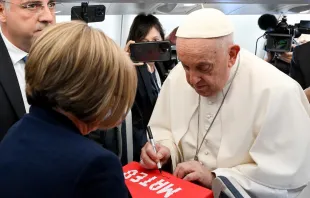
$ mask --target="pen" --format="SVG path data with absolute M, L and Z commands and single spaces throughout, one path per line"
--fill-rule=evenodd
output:
M 157 153 L 155 144 L 152 133 L 151 129 L 148 125 L 147 127 L 147 131 L 150 141 L 151 144 L 155 153 Z M 162 170 L 161 168 L 161 164 L 159 161 L 157 164 L 158 169 L 160 172 L 161 174 Z

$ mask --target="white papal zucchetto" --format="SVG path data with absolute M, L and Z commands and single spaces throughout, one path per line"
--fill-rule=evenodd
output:
M 187 15 L 179 27 L 176 36 L 183 38 L 213 38 L 225 36 L 230 34 L 234 32 L 234 28 L 233 24 L 227 15 L 220 11 L 216 9 L 210 8 L 205 8 L 193 12 Z

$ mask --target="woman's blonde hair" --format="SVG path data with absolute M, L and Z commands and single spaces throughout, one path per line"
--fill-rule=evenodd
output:
M 34 41 L 30 51 L 26 66 L 26 91 L 28 102 L 32 105 L 36 105 L 44 107 L 58 108 L 75 116 L 79 119 L 87 124 L 93 124 L 99 122 L 102 127 L 112 127 L 130 110 L 135 98 L 137 83 L 136 71 L 132 62 L 124 51 L 119 48 L 109 37 L 99 30 L 90 27 L 85 23 L 76 21 L 56 24 L 44 30 L 41 36 Z

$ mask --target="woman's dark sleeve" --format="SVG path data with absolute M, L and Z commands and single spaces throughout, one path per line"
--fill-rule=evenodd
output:
M 291 62 L 290 73 L 289 75 L 300 84 L 303 89 L 305 89 L 308 87 L 305 87 L 305 82 L 304 77 L 301 70 L 298 57 L 298 52 L 299 47 L 298 46 L 294 49 L 293 56 Z
M 116 155 L 109 152 L 107 154 L 103 156 L 100 156 L 91 161 L 81 174 L 77 179 L 77 189 L 75 197 L 82 198 L 98 198 L 107 197 L 128 198 L 128 190 L 125 184 L 122 168 L 119 160 Z

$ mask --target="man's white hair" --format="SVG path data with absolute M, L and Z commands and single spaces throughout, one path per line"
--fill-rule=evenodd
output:
M 235 44 L 234 43 L 233 33 L 230 34 L 222 37 L 214 38 L 217 40 L 218 44 L 218 45 L 220 49 L 227 48 L 231 45 Z

